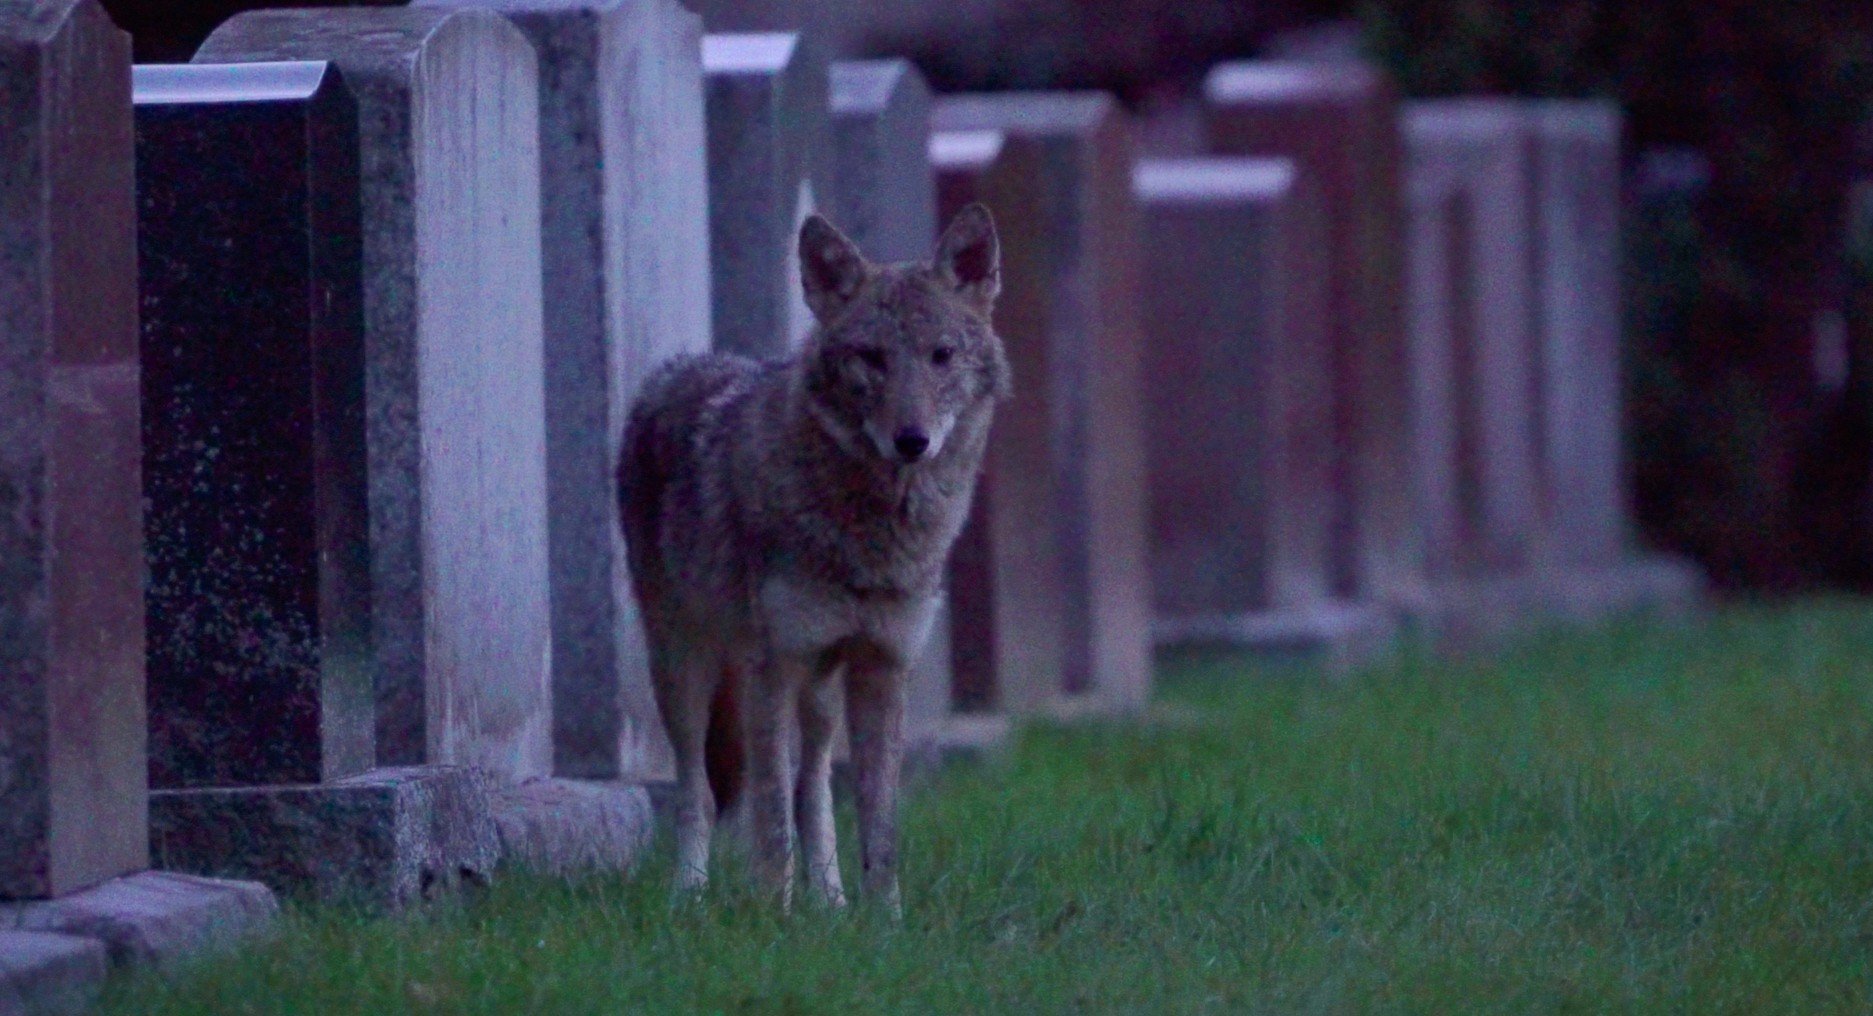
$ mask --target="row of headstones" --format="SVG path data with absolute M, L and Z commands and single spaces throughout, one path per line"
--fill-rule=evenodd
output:
M 1208 156 L 1139 161 L 1126 113 L 1103 93 L 932 97 L 904 62 L 831 64 L 798 34 L 711 36 L 673 0 L 540 4 L 430 0 L 415 7 L 248 12 L 220 27 L 189 65 L 138 68 L 133 86 L 125 41 L 91 0 L 34 0 L 0 9 L 0 96 L 0 354 L 0 708 L 0 896 L 56 895 L 148 863 L 147 805 L 160 863 L 318 886 L 384 885 L 393 899 L 491 862 L 500 845 L 482 817 L 507 785 L 543 777 L 642 782 L 667 766 L 615 525 L 612 457 L 634 386 L 657 361 L 691 350 L 784 354 L 809 327 L 791 256 L 796 225 L 817 207 L 881 260 L 927 257 L 938 217 L 980 199 L 1000 213 L 1006 287 L 996 316 L 1016 371 L 1017 395 L 999 417 L 975 515 L 954 555 L 948 623 L 916 672 L 912 724 L 927 745 L 993 737 L 1006 715 L 1135 709 L 1148 697 L 1153 637 L 1321 641 L 1384 628 L 1401 613 L 1446 625 L 1456 604 L 1575 598 L 1625 559 L 1617 428 L 1616 119 L 1597 106 L 1425 105 L 1403 115 L 1382 77 L 1354 66 L 1235 65 L 1211 77 Z M 1443 582 L 1473 576 L 1540 580 L 1523 600 Z

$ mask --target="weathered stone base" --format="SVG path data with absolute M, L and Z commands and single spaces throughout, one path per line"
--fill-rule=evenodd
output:
M 123 877 L 56 899 L 0 903 L 0 929 L 66 935 L 100 942 L 113 966 L 171 963 L 184 957 L 227 946 L 267 928 L 279 911 L 274 895 L 266 886 L 251 882 L 206 878 L 165 871 L 151 871 Z
M 630 870 L 653 835 L 651 798 L 643 785 L 551 778 L 543 778 L 494 789 L 492 797 L 493 818 L 500 842 L 503 863 L 557 875 Z
M 1345 671 L 1373 659 L 1395 644 L 1399 628 L 1389 612 L 1376 607 L 1346 602 L 1327 602 L 1315 606 L 1206 617 L 1158 618 L 1153 625 L 1153 639 L 1159 651 L 1220 650 L 1244 651 L 1276 659 L 1317 662 L 1334 671 Z
M 499 841 L 491 815 L 489 779 L 470 769 L 433 766 L 382 769 L 328 785 L 159 791 L 151 793 L 152 856 L 166 869 L 259 881 L 279 891 L 318 899 L 386 907 L 404 906 L 466 884 L 485 883 L 499 859 Z
M 96 999 L 107 972 L 106 951 L 102 942 L 81 937 L 36 932 L 0 931 L 0 1016 L 64 1016 L 86 1012 Z
M 1693 566 L 1675 558 L 1649 555 L 1611 566 L 1552 568 L 1538 574 L 1458 580 L 1434 584 L 1423 608 L 1411 620 L 1439 648 L 1462 651 L 1485 648 L 1513 636 L 1545 628 L 1593 625 L 1632 615 L 1679 617 L 1699 609 L 1706 590 L 1702 574 Z

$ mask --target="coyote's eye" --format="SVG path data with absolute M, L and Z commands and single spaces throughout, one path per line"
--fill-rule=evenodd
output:
M 934 365 L 940 367 L 948 365 L 954 356 L 955 348 L 948 346 L 937 347 L 932 353 L 931 361 Z
M 875 371 L 883 371 L 886 367 L 886 356 L 882 349 L 870 347 L 856 349 L 856 356 L 865 366 Z

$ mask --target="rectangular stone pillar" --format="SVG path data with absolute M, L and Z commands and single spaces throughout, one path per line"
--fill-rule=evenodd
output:
M 1140 222 L 1132 192 L 1133 141 L 1127 116 L 1111 96 L 1096 91 L 955 95 L 938 101 L 933 123 L 943 131 L 994 130 L 1035 143 L 1039 159 L 1036 202 L 996 206 L 998 219 L 1036 219 L 1039 239 L 1033 284 L 1043 285 L 1044 307 L 1037 329 L 1006 333 L 1009 344 L 1042 343 L 1048 347 L 1046 371 L 1016 373 L 1016 385 L 1050 390 L 1049 469 L 1055 485 L 1051 537 L 1059 547 L 1064 592 L 1062 689 L 1070 709 L 1121 710 L 1141 707 L 1150 696 L 1150 583 L 1145 547 L 1146 506 L 1138 244 Z
M 1400 238 L 1397 184 L 1398 139 L 1394 88 L 1380 71 L 1360 64 L 1251 61 L 1217 65 L 1206 78 L 1206 126 L 1212 150 L 1224 154 L 1288 157 L 1319 186 L 1328 217 L 1329 284 L 1335 381 L 1334 442 L 1338 450 L 1333 517 L 1336 591 L 1351 598 L 1410 609 L 1423 603 L 1422 579 L 1414 561 L 1414 516 L 1405 345 L 1398 311 Z
M 1134 174 L 1144 220 L 1146 331 L 1145 374 L 1165 396 L 1147 402 L 1154 612 L 1171 618 L 1241 614 L 1322 601 L 1330 595 L 1326 513 L 1330 493 L 1329 368 L 1324 342 L 1326 319 L 1317 254 L 1320 208 L 1289 160 L 1215 157 L 1143 161 Z
M 1414 413 L 1415 476 L 1419 493 L 1424 568 L 1433 582 L 1523 572 L 1542 534 L 1547 513 L 1538 487 L 1541 375 L 1534 338 L 1532 199 L 1522 118 L 1511 102 L 1459 99 L 1410 102 L 1403 105 L 1406 305 Z
M 1542 398 L 1538 445 L 1544 481 L 1553 505 L 1553 556 L 1572 565 L 1611 565 L 1631 549 L 1622 426 L 1620 258 L 1620 151 L 1622 124 L 1618 108 L 1605 102 L 1554 100 L 1519 103 L 1532 143 L 1533 290 Z
M 378 763 L 468 764 L 511 777 L 545 775 L 552 766 L 539 187 L 538 83 L 535 52 L 521 32 L 493 13 L 424 9 L 347 8 L 245 12 L 221 26 L 201 48 L 196 63 L 327 59 L 341 70 L 359 105 L 364 264 L 365 378 Z
M 930 261 L 937 239 L 935 177 L 929 154 L 931 97 L 923 77 L 908 60 L 836 61 L 830 68 L 829 102 L 833 147 L 833 187 L 824 213 L 857 244 L 866 257 L 877 262 Z M 907 697 L 907 740 L 915 751 L 935 736 L 949 714 L 952 673 L 948 608 L 942 607 L 928 643 L 912 669 Z
M 136 250 L 129 41 L 94 0 L 35 0 L 0 5 L 0 899 L 62 895 L 147 866 L 142 530 L 139 479 Z
M 137 186 L 143 315 L 141 341 L 151 784 L 163 788 L 321 782 L 355 775 L 374 766 L 374 701 L 370 652 L 370 561 L 366 496 L 364 350 L 356 103 L 329 64 L 315 62 L 244 65 L 157 65 L 136 69 Z
M 1038 143 L 992 131 L 933 133 L 929 156 L 937 174 L 939 218 L 947 219 L 972 202 L 984 202 L 996 216 L 1001 247 L 1003 286 L 993 321 L 1005 345 L 1014 379 L 1014 396 L 997 408 L 985 463 L 972 510 L 951 557 L 949 597 L 952 635 L 953 709 L 966 714 L 1030 714 L 1054 708 L 1063 696 L 1066 600 L 1060 546 L 1052 535 L 1058 500 L 1050 452 L 1057 391 L 1047 383 L 1056 349 L 1043 340 L 1048 308 L 1044 224 L 1039 216 L 1025 213 L 1040 202 L 1043 154 Z
M 672 761 L 651 688 L 642 627 L 630 587 L 617 505 L 615 472 L 624 423 L 643 379 L 666 358 L 711 348 L 708 167 L 699 19 L 672 0 L 421 0 L 421 7 L 497 9 L 525 34 L 539 53 L 545 323 L 547 479 L 552 574 L 554 771 L 561 776 L 639 781 L 670 778 Z
M 713 340 L 718 350 L 765 358 L 783 356 L 795 350 L 813 325 L 800 285 L 797 246 L 798 228 L 806 216 L 820 209 L 833 189 L 831 136 L 828 124 L 828 67 L 816 42 L 797 33 L 706 34 L 701 45 L 707 99 L 710 248 L 713 271 Z

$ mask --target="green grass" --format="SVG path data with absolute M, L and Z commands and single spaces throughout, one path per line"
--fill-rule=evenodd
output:
M 1634 627 L 1537 639 L 1494 659 L 1459 664 L 1411 657 L 1343 681 L 1222 659 L 1169 666 L 1155 718 L 1146 724 L 1029 729 L 1008 760 L 953 770 L 910 800 L 905 824 L 906 922 L 896 929 L 872 913 L 779 915 L 721 877 L 706 900 L 673 908 L 666 900 L 662 852 L 635 878 L 581 883 L 509 877 L 476 902 L 384 921 L 319 910 L 292 910 L 277 938 L 240 955 L 114 982 L 106 1012 L 824 1013 L 851 1012 L 1867 1012 L 1873 1000 L 1873 605 L 1823 601 L 1792 608 L 1738 608 L 1676 631 Z

